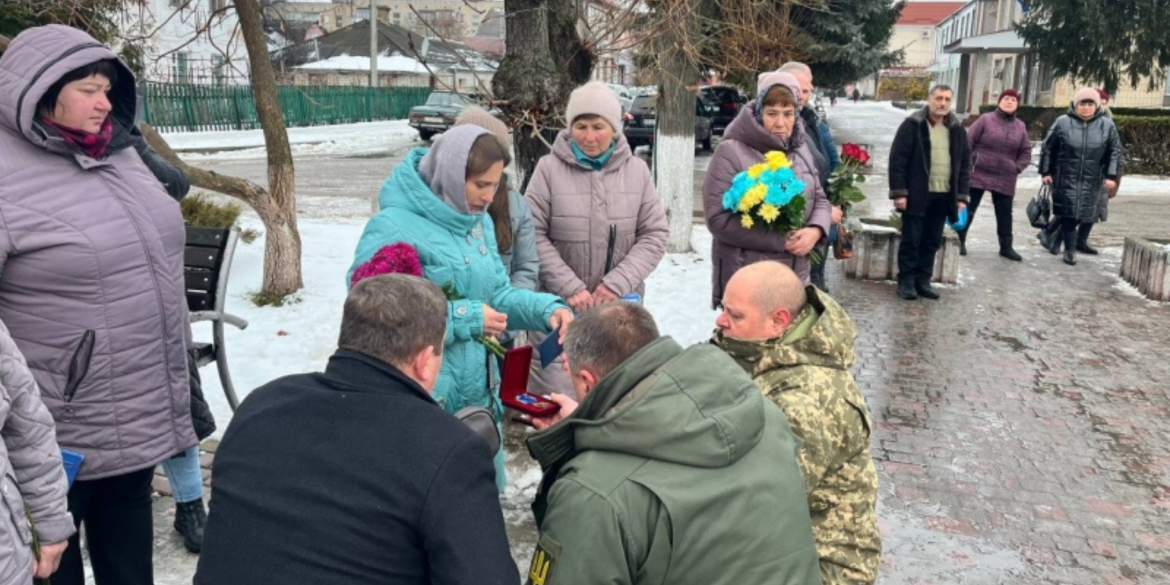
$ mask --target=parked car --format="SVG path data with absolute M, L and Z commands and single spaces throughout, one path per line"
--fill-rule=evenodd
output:
M 727 86 L 707 86 L 700 89 L 699 96 L 708 106 L 718 107 L 718 112 L 712 116 L 713 132 L 720 135 L 738 114 L 740 110 L 747 102 L 747 98 L 734 88 Z
M 618 96 L 619 101 L 622 106 L 623 112 L 628 112 L 632 104 L 633 98 L 633 93 L 625 86 L 618 84 L 607 84 Z
M 409 125 L 418 130 L 421 140 L 428 140 L 438 133 L 444 132 L 453 126 L 458 113 L 470 104 L 464 97 L 454 92 L 443 90 L 436 90 L 431 93 L 424 105 L 416 106 L 409 111 Z
M 657 122 L 657 95 L 642 95 L 634 98 L 630 110 L 624 116 L 624 134 L 629 144 L 632 149 L 642 145 L 653 147 Z M 696 97 L 695 142 L 705 151 L 710 151 L 712 147 L 712 118 L 719 112 L 717 108 L 705 104 L 701 98 Z

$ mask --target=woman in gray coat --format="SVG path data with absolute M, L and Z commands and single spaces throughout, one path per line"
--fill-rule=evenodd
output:
M 0 431 L 3 441 L 0 445 L 0 532 L 0 585 L 29 585 L 34 577 L 47 578 L 53 573 L 75 530 L 67 505 L 67 487 L 61 454 L 54 436 L 53 419 L 40 399 L 38 388 L 26 363 L 4 324 L 0 321 Z M 40 547 L 39 561 L 33 548 L 34 536 Z M 31 527 L 25 520 L 26 509 L 32 523 Z
M 1085 250 L 1090 230 L 1100 217 L 1099 198 L 1103 189 L 1115 194 L 1122 164 L 1122 148 L 1116 127 L 1100 107 L 1100 97 L 1097 90 L 1085 88 L 1077 92 L 1067 114 L 1057 119 L 1044 142 L 1039 170 L 1044 184 L 1052 185 L 1054 221 L 1049 228 L 1041 232 L 1041 241 L 1055 254 L 1062 242 L 1065 247 L 1063 262 L 1070 265 L 1076 265 L 1076 252 Z M 1054 228 L 1058 218 L 1059 236 Z
M 151 482 L 155 465 L 197 443 L 190 414 L 186 343 L 188 322 L 183 275 L 185 232 L 179 207 L 132 146 L 136 96 L 133 74 L 110 50 L 85 33 L 69 27 L 52 25 L 23 30 L 0 59 L 0 230 L 0 316 L 26 359 L 56 426 L 59 444 L 86 457 L 69 492 L 69 509 L 76 523 L 85 522 L 89 555 L 96 584 L 143 585 L 153 584 Z M 57 585 L 82 585 L 85 576 L 76 534 L 52 580 Z

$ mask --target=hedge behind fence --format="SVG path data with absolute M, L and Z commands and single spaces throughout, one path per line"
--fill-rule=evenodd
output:
M 1170 116 L 1158 117 L 1144 117 L 1128 116 L 1115 116 L 1114 120 L 1117 125 L 1124 149 L 1124 174 L 1149 174 L 1170 176 Z
M 1124 148 L 1124 173 L 1129 174 L 1143 174 L 1170 175 L 1170 109 L 1110 108 Z M 1051 126 L 1058 117 L 1067 113 L 1069 108 L 1021 106 L 1016 114 L 1028 126 L 1030 138 L 1035 141 L 1043 140 Z M 982 114 L 996 109 L 995 105 L 985 105 L 980 108 Z

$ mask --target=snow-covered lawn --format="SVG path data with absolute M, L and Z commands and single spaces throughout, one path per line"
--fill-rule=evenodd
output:
M 304 251 L 303 264 L 304 288 L 292 302 L 282 307 L 255 307 L 248 298 L 248 293 L 258 290 L 261 283 L 264 241 L 262 237 L 250 244 L 240 244 L 237 248 L 230 277 L 227 311 L 248 320 L 248 329 L 240 331 L 228 326 L 226 336 L 228 358 L 233 382 L 241 398 L 254 388 L 284 375 L 321 370 L 335 349 L 346 291 L 345 277 L 363 226 L 361 222 L 342 223 L 302 220 L 299 225 Z M 693 344 L 707 339 L 714 327 L 715 312 L 709 309 L 711 236 L 704 228 L 697 225 L 693 239 L 696 253 L 667 255 L 647 284 L 646 304 L 656 318 L 661 332 L 674 337 L 683 344 Z M 201 369 L 206 394 L 217 420 L 220 436 L 230 420 L 231 412 L 213 365 Z M 210 325 L 196 323 L 194 331 L 196 340 L 210 340 Z M 244 219 L 243 227 L 263 228 L 256 219 Z

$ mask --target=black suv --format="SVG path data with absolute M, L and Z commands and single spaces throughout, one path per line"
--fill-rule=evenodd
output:
M 737 115 L 747 102 L 747 98 L 730 86 L 708 86 L 700 89 L 699 97 L 707 104 L 718 108 L 718 112 L 712 116 L 713 132 L 722 136 L 725 129 Z
M 633 99 L 629 112 L 624 115 L 624 134 L 632 150 L 641 145 L 653 146 L 655 135 L 657 116 L 657 95 L 641 95 Z M 696 97 L 695 141 L 705 151 L 710 151 L 712 147 L 712 118 L 716 113 L 717 109 L 704 103 L 701 98 Z

